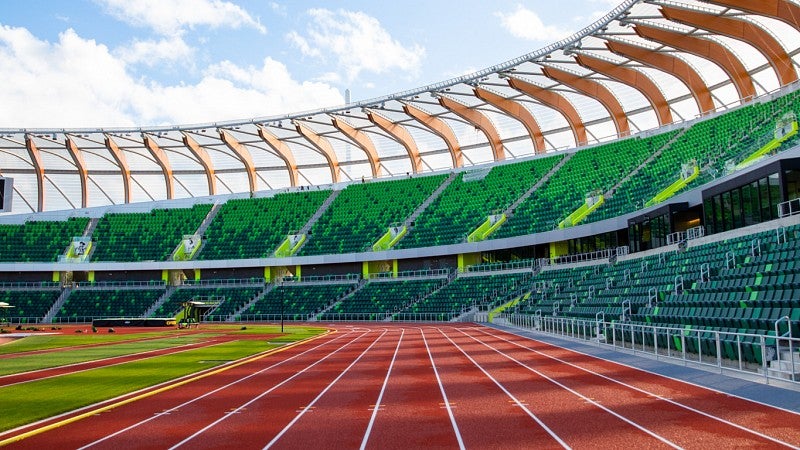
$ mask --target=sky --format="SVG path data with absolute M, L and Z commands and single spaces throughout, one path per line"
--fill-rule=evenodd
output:
M 33 0 L 0 2 L 0 128 L 88 128 L 181 125 L 272 116 L 345 104 L 345 89 L 354 101 L 376 98 L 467 74 L 521 56 L 578 31 L 614 8 L 622 0 L 404 0 L 396 1 L 146 0 Z

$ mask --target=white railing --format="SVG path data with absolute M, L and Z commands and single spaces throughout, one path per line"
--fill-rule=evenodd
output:
M 513 314 L 505 317 L 511 325 L 576 340 L 592 342 L 599 345 L 665 360 L 695 365 L 723 373 L 734 373 L 747 374 L 768 383 L 776 381 L 789 381 L 800 388 L 800 355 L 796 351 L 800 346 L 800 338 L 788 335 L 780 336 L 759 334 L 687 329 L 643 324 L 572 318 L 539 316 L 524 314 Z
M 780 203 L 777 205 L 778 211 L 778 217 L 781 218 L 790 216 L 800 214 L 800 198 L 795 199 Z

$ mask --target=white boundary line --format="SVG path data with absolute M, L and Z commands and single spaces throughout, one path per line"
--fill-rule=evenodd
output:
M 316 402 L 348 372 L 357 363 L 361 360 L 363 356 L 367 354 L 388 332 L 388 329 L 383 329 L 381 334 L 364 350 L 333 380 L 307 405 L 276 435 L 262 448 L 266 450 L 271 447 L 307 412 L 311 409 Z
M 612 378 L 561 359 L 522 345 L 504 338 L 482 330 L 477 330 L 486 335 L 499 339 L 566 365 L 570 366 L 604 379 L 671 404 L 738 429 L 755 435 L 778 444 L 792 448 L 796 448 L 795 445 L 785 442 L 757 431 L 735 423 L 714 415 L 662 396 Z M 599 358 L 595 358 L 599 360 L 606 361 Z M 556 349 L 561 347 L 554 346 Z
M 178 410 L 183 407 L 193 403 L 230 387 L 265 372 L 312 351 L 343 338 L 351 333 L 345 333 L 337 336 L 330 340 L 326 341 L 295 355 L 275 363 L 265 368 L 233 381 L 197 397 L 154 415 L 148 418 L 117 431 L 102 438 L 87 444 L 79 448 L 79 450 L 85 449 L 140 426 L 164 415 Z
M 490 374 L 464 350 L 440 329 L 436 329 L 454 346 L 478 368 L 481 372 L 493 382 L 510 398 L 514 401 L 514 403 L 522 409 L 541 427 L 556 441 L 565 449 L 571 449 L 571 447 L 564 441 L 551 429 L 518 399 L 510 392 L 496 379 Z
M 401 333 L 385 378 L 378 397 L 376 401 L 375 406 L 360 446 L 361 450 L 365 449 L 372 429 L 378 413 L 384 393 L 388 384 L 389 379 L 405 333 L 405 328 L 401 328 Z
M 430 360 L 438 385 L 444 401 L 444 404 L 446 408 L 454 431 L 460 448 L 461 450 L 465 450 L 465 447 L 449 401 L 445 392 L 444 388 L 429 347 L 423 329 L 419 328 L 420 332 Z
M 170 447 L 170 450 L 176 449 L 186 443 L 235 414 L 292 380 L 345 348 L 369 333 L 368 329 L 367 331 L 325 356 L 316 360 L 311 364 L 282 381 L 269 389 L 254 397 L 238 407 L 232 410 L 226 412 L 223 416 L 174 445 Z

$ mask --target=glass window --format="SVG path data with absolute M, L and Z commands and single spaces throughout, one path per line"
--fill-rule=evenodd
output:
M 743 186 L 742 187 L 742 208 L 744 225 L 747 226 L 752 225 L 759 222 L 757 217 L 759 210 L 757 197 L 754 197 L 754 192 L 758 192 L 752 188 L 753 184 L 748 184 Z
M 767 178 L 759 179 L 759 187 L 761 211 L 761 222 L 766 221 L 772 219 L 770 204 L 770 190 L 769 183 Z
M 741 189 L 738 188 L 731 191 L 731 201 L 733 220 L 733 228 L 738 228 L 744 226 L 742 216 L 742 208 Z

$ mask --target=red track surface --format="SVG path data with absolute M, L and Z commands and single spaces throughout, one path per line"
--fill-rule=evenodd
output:
M 410 448 L 429 447 L 456 448 L 590 448 L 668 448 L 797 447 L 800 443 L 800 415 L 784 411 L 481 326 L 470 325 L 412 326 L 360 326 L 340 328 L 338 332 L 213 374 L 154 395 L 69 421 L 69 416 L 0 435 L 0 441 L 59 421 L 66 422 L 11 444 L 10 448 L 265 448 Z

